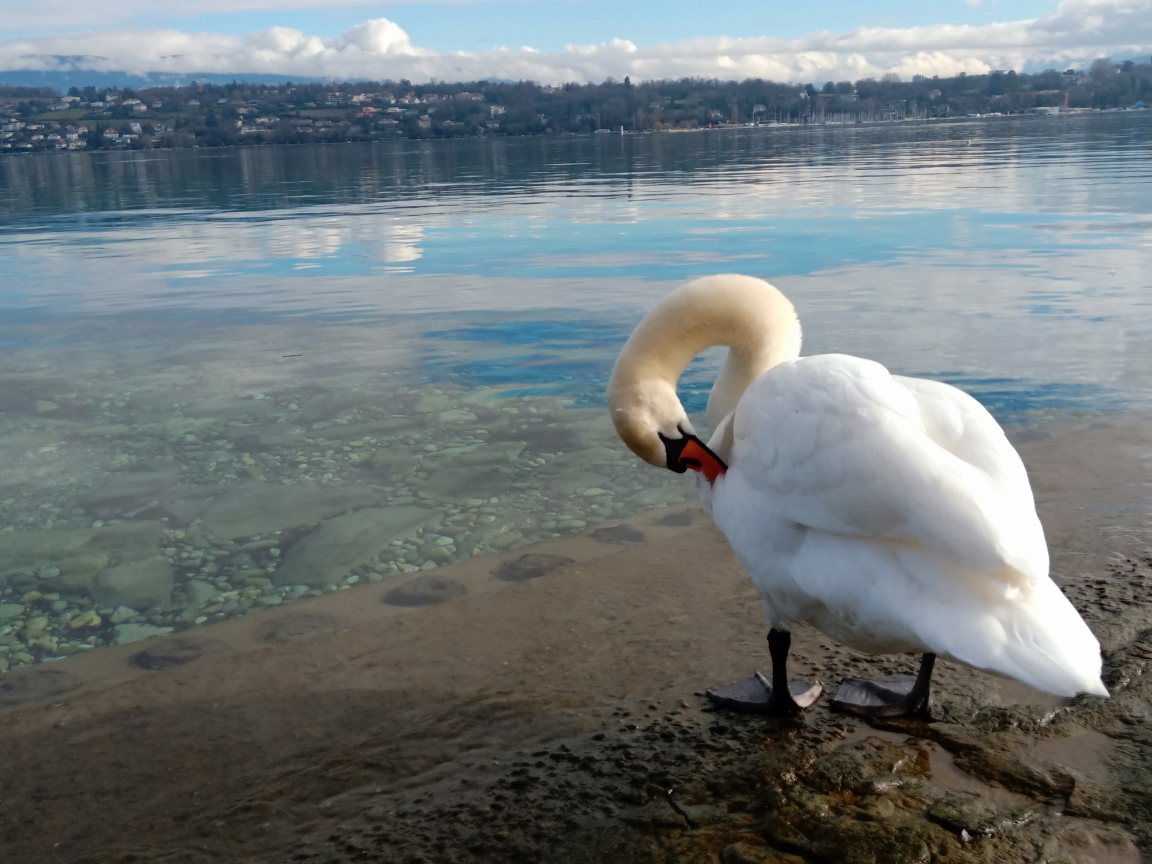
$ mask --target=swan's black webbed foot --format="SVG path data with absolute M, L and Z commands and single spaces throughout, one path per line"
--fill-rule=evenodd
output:
M 780 716 L 798 713 L 812 705 L 822 692 L 822 685 L 818 682 L 812 684 L 797 681 L 789 682 L 787 678 L 786 664 L 790 643 L 790 632 L 772 629 L 767 637 L 773 664 L 773 676 L 771 681 L 757 671 L 753 676 L 727 686 L 708 690 L 705 695 L 716 705 L 736 711 Z
M 830 707 L 834 710 L 866 718 L 888 718 L 913 717 L 930 721 L 930 682 L 936 654 L 928 653 L 923 657 L 919 673 L 915 675 L 909 673 L 866 679 L 848 677 L 843 679 L 834 698 L 830 702 Z
M 799 681 L 788 682 L 788 688 L 784 691 L 776 690 L 766 677 L 758 672 L 753 676 L 724 687 L 709 689 L 705 694 L 711 701 L 719 706 L 744 713 L 754 713 L 780 716 L 798 713 L 813 704 L 822 692 L 822 686 L 819 682 L 812 684 Z

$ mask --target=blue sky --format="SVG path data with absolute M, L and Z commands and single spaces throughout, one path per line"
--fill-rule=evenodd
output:
M 1102 56 L 1141 57 L 1152 51 L 1152 0 L 898 0 L 864 4 L 847 0 L 689 2 L 685 0 L 473 0 L 377 3 L 352 0 L 91 0 L 0 0 L 0 70 L 245 74 L 346 78 L 468 81 L 484 78 L 562 82 L 691 77 L 756 78 L 795 82 L 986 73 L 996 68 L 1024 71 L 1085 65 Z
M 499 45 L 518 48 L 525 44 L 543 51 L 560 51 L 566 43 L 594 44 L 618 37 L 643 46 L 700 36 L 755 36 L 798 37 L 817 30 L 848 31 L 861 26 L 900 28 L 945 23 L 974 25 L 1036 17 L 1055 8 L 1054 0 L 1000 0 L 973 5 L 963 0 L 892 0 L 882 3 L 863 3 L 846 0 L 808 0 L 804 2 L 737 0 L 704 4 L 692 0 L 477 0 L 470 2 L 393 3 L 318 9 L 259 10 L 176 19 L 161 10 L 140 18 L 138 25 L 200 29 L 228 33 L 248 33 L 276 24 L 323 36 L 336 36 L 368 18 L 387 17 L 408 31 L 413 43 L 440 51 L 483 50 Z
M 267 7 L 236 12 L 196 13 L 204 4 L 153 2 L 99 4 L 109 28 L 102 28 L 84 17 L 82 29 L 172 29 L 240 34 L 282 25 L 324 37 L 334 37 L 369 18 L 386 17 L 406 29 L 413 43 L 439 51 L 484 50 L 499 45 L 514 47 L 529 45 L 542 51 L 559 51 L 568 43 L 594 44 L 618 37 L 642 46 L 703 36 L 757 36 L 796 37 L 818 30 L 848 31 L 860 26 L 899 28 L 946 23 L 976 25 L 1036 17 L 1055 8 L 1055 0 L 889 0 L 883 3 L 863 3 L 846 0 L 808 0 L 804 2 L 733 0 L 705 4 L 683 0 L 459 0 L 455 2 L 346 3 L 300 0 L 266 0 Z M 23 23 L 23 15 L 0 14 L 0 35 L 31 36 L 76 30 L 66 14 L 55 14 L 63 3 L 33 26 L 10 27 L 13 18 Z M 45 4 L 25 0 L 0 0 L 0 10 L 28 12 Z

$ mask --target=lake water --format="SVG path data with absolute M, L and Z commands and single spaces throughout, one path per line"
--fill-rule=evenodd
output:
M 1152 406 L 1152 115 L 1137 113 L 849 128 L 771 129 L 585 138 L 423 142 L 196 151 L 8 156 L 0 165 L 0 670 L 231 617 L 321 593 L 519 546 L 688 498 L 685 480 L 641 464 L 615 440 L 602 395 L 616 353 L 643 312 L 671 288 L 699 274 L 738 272 L 768 278 L 794 300 L 805 329 L 805 353 L 844 352 L 877 359 L 896 372 L 947 380 L 982 399 L 1015 436 L 1040 435 L 1047 423 Z M 700 411 L 723 354 L 712 350 L 692 364 L 681 386 L 689 410 Z

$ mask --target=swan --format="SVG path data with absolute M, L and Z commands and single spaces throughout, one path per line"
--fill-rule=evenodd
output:
M 772 680 L 760 675 L 707 692 L 715 702 L 742 710 L 789 714 L 813 704 L 822 686 L 788 681 L 786 666 L 793 622 L 806 622 L 842 644 L 870 653 L 922 653 L 919 673 L 869 680 L 845 678 L 831 707 L 863 716 L 928 716 L 931 673 L 937 654 L 1063 697 L 1088 692 L 1105 698 L 1099 642 L 1048 574 L 1048 551 L 1024 466 L 995 420 L 974 398 L 945 383 L 893 375 L 878 362 L 838 353 L 800 357 L 801 329 L 794 307 L 780 291 L 762 279 L 718 274 L 684 284 L 658 303 L 631 334 L 617 360 L 608 385 L 607 402 L 615 428 L 625 444 L 645 462 L 677 472 L 695 471 L 698 493 L 759 591 L 768 622 Z M 728 357 L 710 393 L 706 413 L 713 432 L 707 444 L 698 437 L 675 391 L 679 376 L 696 354 L 715 344 L 728 346 Z

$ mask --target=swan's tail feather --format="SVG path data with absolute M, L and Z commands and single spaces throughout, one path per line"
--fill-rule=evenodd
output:
M 930 651 L 980 669 L 1011 677 L 1039 690 L 1068 698 L 1081 693 L 1109 696 L 1101 678 L 1102 664 L 1099 642 L 1057 585 L 1046 574 L 1032 579 L 996 579 L 990 574 L 968 570 L 931 554 L 918 544 L 869 541 L 807 530 L 789 561 L 788 580 L 761 564 L 780 554 L 777 548 L 733 541 L 734 548 L 747 547 L 740 555 L 765 601 L 766 612 L 812 624 L 827 634 L 865 652 Z M 772 543 L 793 542 L 782 534 L 776 534 Z
M 965 663 L 1007 675 L 1039 690 L 1066 697 L 1084 693 L 1105 697 L 1109 694 L 1101 678 L 1102 660 L 1098 641 L 1066 597 L 1050 579 L 1038 580 L 1028 597 L 1020 596 L 1004 602 L 1001 608 L 986 609 L 983 630 L 986 636 L 983 640 L 965 639 L 963 645 L 948 653 Z
M 1108 697 L 1108 692 L 1102 681 L 1102 660 L 1099 642 L 1067 598 L 1050 579 L 1043 579 L 1037 586 L 1026 613 L 1015 617 L 1014 622 L 1016 632 L 1011 634 L 1006 646 L 1006 655 L 1019 664 L 1040 689 L 1066 696 L 1084 693 Z

